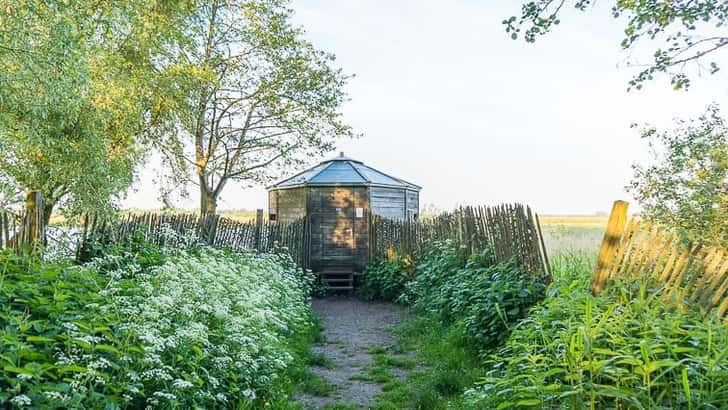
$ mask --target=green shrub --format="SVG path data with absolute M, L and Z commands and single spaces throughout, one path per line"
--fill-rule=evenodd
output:
M 442 287 L 453 274 L 464 265 L 467 258 L 464 251 L 456 246 L 452 241 L 444 241 L 440 242 L 434 242 L 426 249 L 415 257 L 416 269 L 414 280 L 407 283 L 400 299 L 404 303 L 411 306 L 416 305 L 421 312 L 429 310 L 431 298 L 435 297 Z
M 529 308 L 543 298 L 545 286 L 540 278 L 531 277 L 514 262 L 496 263 L 491 251 L 487 249 L 469 256 L 464 267 L 460 266 L 462 258 L 461 252 L 449 243 L 440 243 L 424 254 L 413 282 L 409 285 L 407 299 L 414 302 L 415 310 L 428 315 L 442 323 L 462 322 L 465 337 L 471 341 L 480 351 L 486 351 L 502 342 L 508 335 L 511 325 L 526 315 Z
M 278 401 L 287 393 L 289 368 L 294 367 L 300 336 L 308 333 L 311 325 L 308 298 L 312 278 L 297 269 L 288 256 L 277 254 L 235 254 L 202 247 L 195 253 L 164 254 L 165 263 L 137 261 L 133 256 L 120 265 L 101 260 L 83 267 L 45 263 L 9 254 L 0 254 L 0 357 L 3 371 L 0 375 L 0 406 L 47 408 L 142 408 L 147 407 L 180 408 L 259 407 Z
M 110 301 L 98 292 L 108 284 L 108 278 L 98 274 L 93 270 L 59 264 L 52 264 L 4 252 L 0 257 L 0 359 L 3 371 L 0 375 L 0 406 L 12 404 L 16 407 L 32 406 L 36 408 L 99 408 L 119 406 L 123 401 L 123 395 L 134 395 L 143 389 L 142 384 L 131 381 L 126 376 L 143 357 L 141 341 L 119 326 L 125 318 L 116 310 L 101 308 Z M 132 282 L 124 281 L 117 286 L 136 288 Z
M 374 300 L 395 301 L 400 297 L 404 290 L 407 283 L 412 280 L 414 272 L 414 267 L 410 258 L 403 256 L 397 255 L 391 258 L 383 258 L 370 263 L 365 267 L 363 281 L 359 291 L 360 296 L 368 300 Z
M 80 263 L 92 262 L 95 267 L 102 273 L 113 271 L 120 273 L 128 277 L 137 272 L 147 272 L 154 267 L 161 265 L 166 261 L 166 255 L 168 251 L 161 247 L 146 241 L 142 232 L 138 232 L 126 238 L 123 242 L 112 242 L 105 240 L 90 241 L 80 253 L 78 258 Z
M 703 315 L 688 310 L 681 312 L 667 307 L 657 295 L 647 297 L 643 289 L 626 284 L 594 298 L 587 289 L 591 264 L 573 258 L 554 264 L 561 269 L 548 291 L 549 297 L 531 312 L 530 316 L 518 324 L 505 345 L 486 361 L 487 374 L 478 387 L 468 392 L 468 401 L 476 408 L 534 407 L 545 408 L 728 408 L 728 327 L 703 319 Z

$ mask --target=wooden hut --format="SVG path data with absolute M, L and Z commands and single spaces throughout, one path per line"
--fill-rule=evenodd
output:
M 308 248 L 303 251 L 308 253 L 309 268 L 321 274 L 323 279 L 333 288 L 347 289 L 352 287 L 354 273 L 361 272 L 369 254 L 368 221 L 370 213 L 392 219 L 418 218 L 419 208 L 419 193 L 421 187 L 372 168 L 359 161 L 346 157 L 342 152 L 338 157 L 328 160 L 268 187 L 269 195 L 269 219 L 284 222 L 306 217 L 309 235 Z

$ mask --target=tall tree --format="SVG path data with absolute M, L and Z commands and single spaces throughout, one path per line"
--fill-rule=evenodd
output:
M 642 136 L 649 141 L 653 159 L 652 163 L 634 166 L 634 178 L 627 188 L 643 207 L 643 214 L 650 219 L 675 228 L 686 240 L 728 246 L 728 130 L 717 106 L 710 106 L 705 114 L 697 120 L 679 121 L 677 129 L 668 132 L 660 131 L 653 127 L 642 128 Z
M 187 78 L 191 86 L 186 109 L 180 117 L 180 132 L 172 134 L 159 145 L 176 175 L 200 186 L 200 212 L 215 212 L 220 194 L 229 181 L 236 180 L 251 184 L 267 181 L 276 176 L 283 167 L 293 166 L 333 148 L 333 141 L 340 136 L 352 136 L 352 129 L 342 122 L 339 109 L 346 97 L 343 90 L 347 77 L 338 69 L 332 68 L 333 56 L 317 50 L 302 38 L 303 31 L 290 23 L 292 13 L 285 0 L 209 0 L 200 6 L 187 25 L 187 34 L 195 40 L 179 53 L 179 65 L 189 67 Z
M 662 42 L 653 53 L 653 61 L 635 75 L 628 86 L 640 89 L 645 81 L 652 80 L 656 73 L 668 73 L 675 89 L 687 88 L 691 82 L 685 70 L 689 63 L 696 63 L 701 70 L 711 73 L 718 72 L 719 66 L 714 62 L 705 62 L 714 54 L 728 45 L 728 37 L 724 28 L 728 18 L 728 0 L 613 0 L 612 14 L 615 19 L 626 18 L 626 25 L 621 45 L 623 49 L 633 49 L 641 39 Z M 560 15 L 565 5 L 570 5 L 583 12 L 594 4 L 596 0 L 533 0 L 523 3 L 520 17 L 513 16 L 503 21 L 507 31 L 516 40 L 521 34 L 527 42 L 534 42 L 538 36 L 547 34 L 552 28 L 560 23 Z
M 60 201 L 75 209 L 99 209 L 108 205 L 110 197 L 125 190 L 132 182 L 134 167 L 143 155 L 139 145 L 144 137 L 157 128 L 172 99 L 174 85 L 168 72 L 175 67 L 165 61 L 167 51 L 182 38 L 176 28 L 192 8 L 188 1 L 56 0 L 0 0 L 0 145 L 3 155 L 0 159 L 0 174 L 29 191 L 41 191 L 45 198 L 46 220 Z

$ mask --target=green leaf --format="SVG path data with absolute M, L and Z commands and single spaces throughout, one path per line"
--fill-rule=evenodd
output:
M 542 401 L 538 399 L 527 399 L 525 400 L 521 400 L 516 402 L 516 406 L 531 407 L 533 407 L 541 405 Z
M 28 336 L 24 339 L 28 342 L 35 343 L 41 343 L 54 342 L 55 340 L 56 339 L 47 337 L 39 336 Z

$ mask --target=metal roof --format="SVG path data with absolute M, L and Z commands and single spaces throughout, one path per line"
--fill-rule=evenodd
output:
M 341 152 L 339 156 L 322 162 L 293 176 L 267 187 L 268 190 L 293 188 L 307 186 L 378 186 L 408 189 L 419 191 L 421 187 L 398 178 L 396 178 L 370 167 L 357 160 L 347 157 Z

